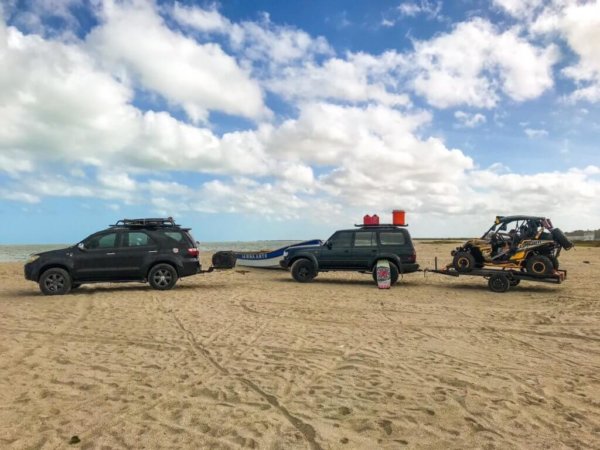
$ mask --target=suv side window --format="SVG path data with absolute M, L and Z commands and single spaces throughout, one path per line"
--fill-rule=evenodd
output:
M 350 247 L 352 243 L 353 239 L 354 232 L 350 231 L 345 231 L 336 233 L 329 239 L 328 243 L 332 244 L 333 247 Z
M 133 231 L 135 232 L 130 232 L 124 233 L 122 244 L 123 247 L 132 247 L 153 245 L 154 242 L 146 233 L 138 231 Z
M 116 245 L 117 233 L 110 233 L 96 236 L 92 238 L 85 243 L 86 248 L 91 249 L 95 249 L 114 248 Z
M 383 231 L 379 233 L 380 245 L 399 246 L 406 244 L 406 240 L 403 232 L 383 232 Z
M 357 247 L 370 247 L 376 245 L 375 237 L 375 233 L 372 231 L 358 231 L 355 233 L 354 246 Z

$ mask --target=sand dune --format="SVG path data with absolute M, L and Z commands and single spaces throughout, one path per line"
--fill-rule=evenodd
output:
M 279 449 L 400 448 L 593 448 L 600 442 L 600 249 L 582 248 L 563 254 L 561 264 L 570 271 L 568 279 L 562 286 L 526 283 L 505 294 L 490 293 L 483 279 L 463 277 L 457 279 L 431 274 L 410 274 L 389 291 L 378 291 L 369 276 L 351 273 L 322 274 L 311 284 L 299 284 L 283 271 L 224 271 L 183 279 L 172 292 L 157 292 L 142 284 L 108 284 L 84 286 L 65 297 L 43 297 L 35 284 L 23 280 L 21 264 L 0 264 L 0 448 L 65 448 L 75 434 L 81 440 L 73 448 L 256 448 Z M 432 267 L 435 254 L 447 258 L 451 245 L 418 243 L 419 263 Z

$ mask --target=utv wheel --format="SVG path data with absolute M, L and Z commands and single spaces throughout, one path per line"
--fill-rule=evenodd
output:
M 149 273 L 148 280 L 152 288 L 159 290 L 168 290 L 174 287 L 178 278 L 177 272 L 174 267 L 168 264 L 158 264 L 151 268 Z
M 565 235 L 560 229 L 556 228 L 552 230 L 552 238 L 566 250 L 570 250 L 573 246 L 573 244 Z
M 69 274 L 66 270 L 59 268 L 52 268 L 45 271 L 39 279 L 39 285 L 41 292 L 45 295 L 63 295 L 69 293 L 71 289 L 71 279 Z
M 501 273 L 497 273 L 499 274 L 494 274 L 489 278 L 488 282 L 488 286 L 491 291 L 498 293 L 503 293 L 509 290 L 511 283 L 507 276 Z M 514 280 L 517 281 L 519 280 Z
M 399 271 L 396 265 L 395 264 L 390 262 L 389 264 L 390 266 L 390 275 L 391 285 L 392 285 L 396 284 L 399 278 Z M 376 264 L 373 268 L 372 273 L 373 280 L 377 283 L 377 268 Z
M 316 271 L 313 264 L 310 260 L 306 259 L 299 259 L 292 264 L 291 269 L 292 277 L 297 281 L 302 283 L 311 281 L 312 279 L 316 277 Z
M 539 276 L 545 276 L 550 275 L 554 271 L 554 267 L 552 261 L 548 257 L 541 255 L 533 255 L 527 260 L 526 265 L 526 270 L 528 274 Z
M 475 268 L 476 262 L 474 256 L 468 252 L 460 251 L 454 254 L 453 265 L 455 269 L 459 272 L 464 273 L 471 272 Z

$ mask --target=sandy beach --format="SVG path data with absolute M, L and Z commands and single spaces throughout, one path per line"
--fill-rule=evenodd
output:
M 43 297 L 35 283 L 24 281 L 21 263 L 0 264 L 0 448 L 261 448 L 268 449 L 483 448 L 488 449 L 597 448 L 600 440 L 600 248 L 579 248 L 562 253 L 561 266 L 570 272 L 563 285 L 524 283 L 505 294 L 491 293 L 484 279 L 470 277 L 453 278 L 421 273 L 407 275 L 389 291 L 378 291 L 370 276 L 356 273 L 323 273 L 311 284 L 299 284 L 283 271 L 236 269 L 182 279 L 173 291 L 158 292 L 142 284 L 104 284 L 84 286 L 67 296 Z M 447 263 L 452 245 L 418 242 L 417 251 L 421 267 L 432 267 L 435 254 Z M 68 444 L 75 435 L 81 442 Z M 202 254 L 205 265 L 210 255 Z

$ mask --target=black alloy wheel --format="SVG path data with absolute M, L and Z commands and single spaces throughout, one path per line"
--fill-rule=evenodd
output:
M 291 270 L 292 276 L 296 281 L 304 283 L 310 281 L 316 277 L 316 272 L 313 263 L 309 260 L 304 258 L 296 261 L 292 264 Z
M 174 287 L 178 278 L 176 270 L 171 265 L 167 264 L 158 264 L 151 269 L 149 275 L 149 282 L 151 286 L 155 289 L 160 290 L 168 290 Z
M 64 295 L 70 292 L 71 288 L 71 279 L 69 274 L 66 270 L 59 268 L 52 268 L 45 271 L 39 279 L 39 284 L 41 292 L 45 295 Z

